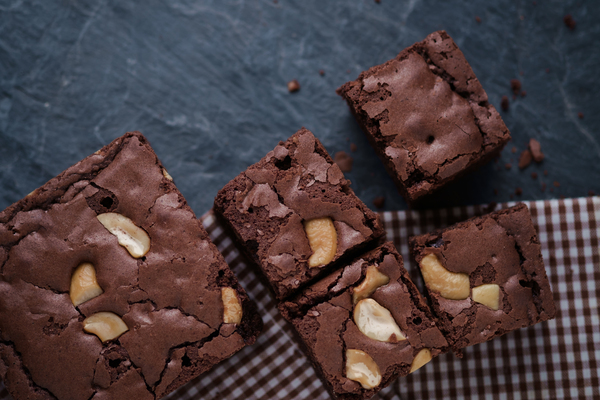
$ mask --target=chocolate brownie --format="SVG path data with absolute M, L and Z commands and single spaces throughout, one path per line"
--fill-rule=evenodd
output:
M 333 161 L 323 146 L 309 130 L 301 129 L 286 141 L 280 143 L 261 160 L 244 171 L 219 191 L 214 204 L 215 214 L 236 236 L 243 252 L 258 265 L 278 298 L 285 298 L 303 285 L 331 270 L 341 257 L 371 244 L 383 235 L 384 231 L 376 214 L 368 209 L 355 195 L 340 169 Z
M 509 131 L 496 110 L 488 101 L 488 97 L 460 49 L 445 31 L 438 31 L 404 50 L 394 59 L 361 73 L 357 80 L 346 83 L 336 91 L 345 99 L 364 132 L 394 180 L 402 196 L 410 203 L 448 183 L 463 173 L 487 161 L 499 152 L 510 139 Z
M 435 323 L 423 298 L 419 293 L 403 266 L 403 261 L 392 243 L 388 243 L 356 259 L 341 270 L 337 271 L 301 292 L 291 300 L 281 303 L 279 307 L 284 316 L 293 326 L 302 346 L 325 385 L 333 397 L 341 399 L 368 399 L 397 377 L 409 374 L 448 348 L 447 342 Z
M 513 207 L 462 222 L 437 232 L 410 238 L 410 245 L 413 256 L 420 267 L 426 288 L 426 293 L 431 302 L 434 314 L 439 318 L 441 328 L 453 349 L 460 354 L 460 348 L 487 341 L 510 331 L 554 318 L 555 308 L 552 293 L 543 263 L 540 246 L 527 205 L 521 204 Z
M 0 375 L 13 399 L 109 399 L 120 398 L 153 399 L 162 397 L 254 341 L 262 326 L 255 304 L 249 299 L 144 137 L 137 131 L 125 135 L 73 166 L 0 213 Z

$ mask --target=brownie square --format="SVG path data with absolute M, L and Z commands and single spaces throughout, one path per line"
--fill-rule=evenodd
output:
M 410 203 L 435 190 L 498 154 L 510 138 L 510 133 L 495 108 L 488 101 L 488 97 L 460 49 L 445 31 L 438 31 L 404 50 L 394 59 L 361 73 L 357 80 L 346 83 L 336 91 L 345 99 L 361 127 L 395 182 L 401 195 Z
M 461 348 L 486 341 L 513 330 L 555 318 L 555 308 L 553 297 L 542 259 L 541 248 L 526 204 L 520 204 L 513 207 L 468 220 L 439 231 L 410 238 L 411 253 L 420 267 L 425 284 L 427 296 L 431 302 L 434 314 L 439 319 L 441 328 L 453 349 L 459 354 Z
M 144 137 L 139 132 L 130 132 L 73 166 L 0 213 L 0 375 L 13 399 L 109 399 L 120 398 L 153 399 L 162 397 L 254 341 L 263 324 L 255 306 L 249 299 Z
M 356 259 L 348 265 L 302 291 L 295 297 L 278 305 L 282 314 L 293 326 L 301 345 L 333 398 L 346 399 L 369 399 L 397 377 L 409 374 L 448 348 L 447 342 L 431 316 L 429 309 L 403 266 L 403 261 L 392 243 L 387 243 Z M 350 352 L 358 351 L 366 354 L 363 364 L 370 367 L 371 375 L 369 380 L 353 374 L 354 355 Z M 380 274 L 388 279 L 379 280 Z M 369 285 L 371 290 L 363 290 Z
M 333 161 L 323 146 L 309 130 L 301 129 L 286 141 L 280 143 L 261 160 L 244 171 L 219 191 L 214 203 L 215 214 L 236 236 L 243 252 L 252 261 L 256 263 L 268 281 L 278 299 L 285 298 L 302 286 L 330 271 L 339 259 L 368 245 L 383 236 L 384 230 L 376 214 L 368 209 L 355 195 L 340 169 Z M 331 250 L 330 256 L 318 262 L 311 258 L 314 254 L 319 255 L 319 247 L 311 248 L 307 222 L 324 221 L 320 246 Z

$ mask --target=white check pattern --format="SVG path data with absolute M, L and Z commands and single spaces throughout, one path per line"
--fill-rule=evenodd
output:
M 528 202 L 542 247 L 542 252 L 557 307 L 557 317 L 553 320 L 512 332 L 488 342 L 466 348 L 462 360 L 445 353 L 413 374 L 397 380 L 377 395 L 375 399 L 431 399 L 458 398 L 481 399 L 600 399 L 600 248 L 600 197 Z M 202 217 L 205 227 L 249 294 L 257 303 L 266 326 L 255 345 L 246 347 L 232 357 L 170 395 L 172 400 L 205 399 L 329 399 L 327 392 L 293 338 L 291 328 L 278 313 L 275 301 L 254 271 L 246 266 L 232 242 L 210 212 Z M 403 211 L 381 213 L 389 240 L 393 240 L 405 260 L 405 265 L 419 286 L 418 274 L 409 257 L 408 237 L 432 231 L 471 217 L 515 204 L 513 203 L 487 207 L 477 206 L 431 211 Z M 0 400 L 11 399 L 0 382 Z

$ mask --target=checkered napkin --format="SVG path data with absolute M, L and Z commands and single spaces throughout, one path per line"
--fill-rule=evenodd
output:
M 600 327 L 598 303 L 600 299 L 600 197 L 528 202 L 542 247 L 542 252 L 557 307 L 557 317 L 553 320 L 512 332 L 488 342 L 466 348 L 462 361 L 451 354 L 442 355 L 411 375 L 398 379 L 377 395 L 374 399 L 427 399 L 458 398 L 481 399 L 564 399 L 577 398 L 600 399 Z M 170 399 L 329 399 L 327 392 L 292 336 L 291 328 L 277 312 L 275 301 L 253 271 L 247 267 L 230 239 L 210 212 L 202 217 L 204 225 L 249 294 L 257 303 L 265 324 L 264 331 L 254 345 L 246 348 L 169 396 Z M 393 240 L 402 255 L 414 281 L 419 284 L 418 274 L 408 255 L 407 237 L 424 233 L 513 204 L 479 206 L 430 211 L 382 212 L 388 239 Z M 8 400 L 9 396 L 0 382 L 0 400 Z

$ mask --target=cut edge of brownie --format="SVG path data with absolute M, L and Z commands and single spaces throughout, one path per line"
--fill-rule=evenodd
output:
M 422 41 L 414 44 L 404 49 L 394 58 L 382 64 L 374 66 L 362 72 L 356 80 L 345 83 L 337 89 L 336 93 L 346 100 L 351 112 L 395 183 L 399 192 L 410 205 L 418 204 L 418 200 L 486 163 L 498 155 L 511 138 L 510 133 L 494 107 L 488 100 L 487 95 L 478 80 L 462 52 L 447 33 L 442 30 L 430 34 Z M 444 179 L 438 179 L 435 175 L 429 178 L 415 165 L 415 170 L 406 182 L 402 181 L 397 170 L 390 157 L 385 154 L 385 149 L 393 138 L 384 138 L 380 131 L 380 123 L 388 118 L 386 110 L 376 118 L 370 118 L 361 107 L 372 100 L 384 100 L 392 94 L 382 86 L 376 92 L 368 93 L 363 90 L 364 84 L 364 79 L 384 69 L 393 63 L 405 60 L 412 53 L 416 53 L 430 66 L 430 70 L 449 84 L 451 89 L 460 96 L 467 100 L 473 111 L 474 121 L 484 140 L 481 150 L 472 156 L 468 163 L 459 172 Z M 437 34 L 443 39 L 449 39 L 454 49 L 463 60 L 466 68 L 470 74 L 465 84 L 472 90 L 458 90 L 456 84 L 457 80 L 441 66 L 432 60 L 427 51 L 426 43 Z M 474 110 L 476 106 L 486 109 L 488 114 L 493 113 L 498 116 L 498 125 L 502 130 L 502 136 L 497 136 L 497 142 L 491 141 L 490 135 L 482 130 L 482 124 Z M 419 188 L 425 184 L 429 185 L 425 191 Z
M 219 268 L 217 287 L 233 287 L 242 306 L 242 321 L 232 330 L 239 333 L 244 343 L 242 347 L 253 344 L 262 330 L 263 322 L 256 305 L 249 297 L 210 238 L 208 234 L 160 161 L 144 135 L 137 131 L 133 131 L 115 139 L 91 155 L 78 162 L 27 195 L 0 212 L 0 223 L 14 230 L 10 223 L 18 213 L 30 211 L 35 209 L 48 210 L 54 205 L 69 201 L 76 197 L 86 186 L 76 187 L 78 182 L 92 180 L 114 161 L 126 142 L 133 138 L 139 140 L 139 145 L 147 148 L 154 157 L 156 165 L 164 173 L 160 186 L 166 193 L 177 193 L 180 208 L 190 213 L 195 218 L 200 234 L 198 239 L 207 241 L 217 261 L 223 268 Z M 217 337 L 221 337 L 221 331 L 226 324 L 222 322 L 219 328 L 211 334 L 197 342 L 185 344 L 176 348 L 186 350 L 179 375 L 165 387 L 160 387 L 162 376 L 153 389 L 147 388 L 156 398 L 162 398 L 213 367 L 228 357 L 218 359 L 214 357 L 203 360 L 194 357 Z M 0 340 L 0 378 L 4 381 L 9 393 L 27 392 L 32 391 L 43 398 L 55 398 L 51 392 L 36 383 L 25 365 L 21 361 L 22 357 L 11 341 Z M 92 186 L 98 190 L 95 194 L 85 199 L 91 209 L 97 214 L 111 212 L 117 208 L 118 200 L 111 192 L 90 182 Z M 0 244 L 0 249 L 7 255 L 11 248 L 19 243 L 19 240 Z M 131 363 L 131 368 L 137 369 L 124 347 L 116 345 L 121 351 L 123 358 Z M 118 340 L 104 343 L 101 355 L 113 348 Z M 0 274 L 2 276 L 7 257 L 0 259 Z M 166 364 L 170 362 L 175 348 L 171 348 Z M 129 369 L 117 373 L 118 379 L 125 375 Z M 16 369 L 8 367 L 11 365 L 19 365 Z M 232 332 L 228 332 L 224 338 L 229 337 Z
M 474 223 L 479 227 L 486 219 L 491 218 L 497 221 L 500 216 L 525 211 L 531 220 L 529 209 L 525 203 L 518 203 L 517 205 L 499 210 L 488 214 L 475 216 L 466 220 L 430 233 L 409 237 L 409 246 L 411 257 L 415 262 L 424 288 L 424 296 L 427 300 L 440 328 L 444 334 L 456 356 L 462 357 L 462 349 L 475 343 L 469 343 L 455 335 L 453 330 L 449 326 L 449 322 L 452 318 L 445 311 L 441 310 L 438 303 L 431 295 L 430 291 L 425 284 L 421 270 L 418 266 L 425 247 L 439 247 L 442 233 L 450 230 L 465 227 L 469 224 Z M 520 257 L 520 270 L 527 279 L 519 282 L 521 286 L 530 287 L 532 292 L 532 299 L 537 311 L 537 317 L 530 319 L 529 324 L 522 327 L 530 326 L 537 323 L 555 319 L 556 311 L 551 284 L 547 276 L 541 251 L 539 255 L 539 262 L 532 271 L 527 271 L 524 267 L 524 256 L 517 240 L 515 239 L 515 248 Z M 512 331 L 500 328 L 488 341 Z M 540 245 L 534 226 L 534 234 L 529 243 Z M 516 233 L 507 232 L 509 236 L 515 238 Z M 541 290 L 545 290 L 545 295 L 541 295 Z

